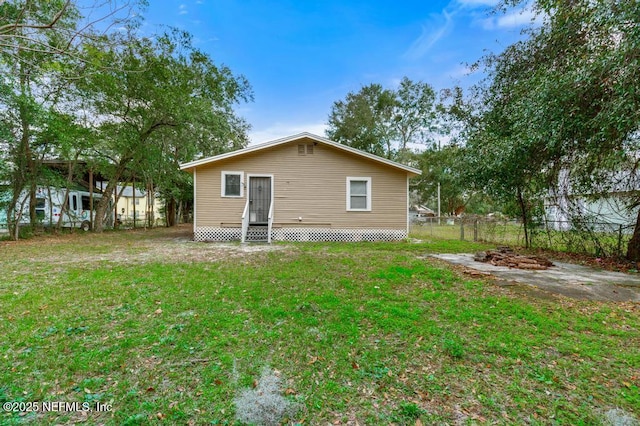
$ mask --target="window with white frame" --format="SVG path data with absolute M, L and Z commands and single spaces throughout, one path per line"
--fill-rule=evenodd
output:
M 371 177 L 347 177 L 347 198 L 346 203 L 347 211 L 371 211 Z
M 233 171 L 222 171 L 221 176 L 221 197 L 243 197 L 243 188 L 244 184 L 243 180 L 243 172 Z

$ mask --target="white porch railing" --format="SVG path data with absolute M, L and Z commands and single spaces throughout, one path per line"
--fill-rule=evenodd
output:
M 246 204 L 245 206 L 242 217 L 241 243 L 245 243 L 246 242 L 246 238 L 249 225 L 249 207 L 250 201 L 248 196 L 247 198 Z
M 271 197 L 270 204 L 268 219 L 267 238 L 267 243 L 270 244 L 271 242 L 271 233 L 273 221 L 274 211 L 274 206 L 273 197 Z

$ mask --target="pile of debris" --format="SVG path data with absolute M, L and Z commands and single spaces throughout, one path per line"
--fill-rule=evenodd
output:
M 496 250 L 488 250 L 484 252 L 477 252 L 473 260 L 491 264 L 497 266 L 502 266 L 527 270 L 545 270 L 552 266 L 554 266 L 552 262 L 545 258 L 537 256 L 527 256 L 514 253 L 510 247 L 497 247 Z

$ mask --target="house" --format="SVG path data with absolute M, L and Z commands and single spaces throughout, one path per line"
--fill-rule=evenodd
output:
M 117 185 L 115 192 L 118 194 L 116 209 L 118 219 L 123 223 L 133 223 L 135 216 L 135 221 L 139 224 L 148 222 L 149 216 L 152 216 L 154 224 L 162 215 L 160 214 L 163 204 L 158 196 L 151 191 L 147 191 L 141 188 L 135 187 L 135 191 L 133 185 Z
M 181 169 L 192 173 L 194 178 L 194 240 L 199 241 L 259 240 L 320 241 L 396 240 L 406 238 L 409 224 L 408 205 L 408 187 L 409 179 L 420 174 L 419 170 L 308 133 L 307 132 L 180 165 Z
M 589 194 L 584 194 L 574 190 L 570 174 L 566 169 L 559 173 L 557 185 L 550 189 L 544 201 L 545 220 L 549 228 L 565 231 L 587 224 L 592 228 L 602 231 L 614 231 L 623 228 L 632 230 L 638 214 L 638 206 L 632 207 L 640 189 L 640 177 L 635 173 L 610 173 L 601 188 L 596 188 L 596 192 Z
M 117 185 L 114 193 L 118 195 L 116 207 L 117 217 L 120 221 L 125 221 L 129 220 L 133 221 L 134 217 L 137 221 L 145 217 L 147 200 L 146 193 L 140 189 L 136 187 L 135 188 L 130 185 Z
M 433 210 L 425 206 L 421 205 L 413 205 L 410 209 L 410 214 L 412 219 L 419 218 L 436 217 L 437 213 Z

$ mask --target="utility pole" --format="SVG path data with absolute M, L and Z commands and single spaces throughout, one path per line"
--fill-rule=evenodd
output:
M 439 226 L 441 224 L 440 219 L 441 221 L 441 202 L 440 187 L 440 183 L 438 182 L 437 190 L 438 206 L 438 222 Z

